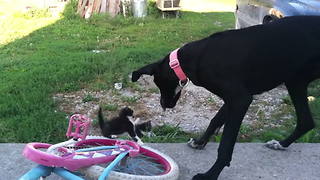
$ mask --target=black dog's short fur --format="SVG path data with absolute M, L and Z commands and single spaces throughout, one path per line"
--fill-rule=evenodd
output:
M 204 39 L 186 44 L 178 51 L 178 56 L 182 69 L 194 84 L 205 88 L 223 99 L 224 104 L 216 115 L 211 121 L 205 133 L 199 138 L 188 143 L 193 148 L 203 148 L 216 130 L 224 125 L 222 137 L 218 150 L 218 158 L 212 167 L 206 173 L 194 175 L 193 180 L 216 180 L 224 167 L 230 165 L 235 142 L 244 116 L 255 95 L 274 88 L 281 84 L 285 84 L 291 98 L 297 114 L 297 127 L 289 137 L 279 142 L 278 146 L 287 147 L 296 140 L 315 126 L 307 103 L 307 87 L 309 83 L 320 77 L 320 16 L 295 16 L 281 19 L 269 24 L 255 26 L 238 30 L 231 30 L 214 34 Z M 181 94 L 175 92 L 178 86 L 178 78 L 168 64 L 169 60 L 169 54 L 164 59 L 141 68 L 132 74 L 132 82 L 137 81 L 142 74 L 153 75 L 154 81 L 161 93 L 160 104 L 164 109 L 174 107 Z
M 151 121 L 139 124 L 135 124 L 133 121 L 134 116 L 133 115 L 133 110 L 127 107 L 124 108 L 120 110 L 118 117 L 113 118 L 109 121 L 105 121 L 103 117 L 102 109 L 100 108 L 99 107 L 98 117 L 99 123 L 103 136 L 111 138 L 111 135 L 118 135 L 127 132 L 133 140 L 139 143 L 143 142 L 139 139 L 144 136 L 143 135 L 141 131 L 151 131 Z

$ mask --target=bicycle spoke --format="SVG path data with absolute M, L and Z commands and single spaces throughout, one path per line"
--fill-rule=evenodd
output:
M 149 176 L 158 175 L 164 172 L 164 168 L 162 164 L 158 163 L 157 160 L 151 157 L 146 156 L 142 154 L 141 154 L 138 156 L 133 158 L 129 157 L 126 161 L 126 165 L 122 165 L 118 164 L 114 169 L 114 171 L 120 172 L 137 175 L 144 175 Z

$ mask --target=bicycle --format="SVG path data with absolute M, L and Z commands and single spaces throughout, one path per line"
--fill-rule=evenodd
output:
M 53 145 L 45 143 L 28 143 L 23 150 L 23 155 L 28 159 L 39 164 L 35 167 L 23 175 L 19 180 L 31 180 L 42 179 L 54 173 L 66 179 L 78 180 L 89 179 L 95 179 L 104 180 L 102 179 L 121 180 L 127 179 L 134 180 L 174 180 L 178 179 L 179 173 L 179 169 L 176 163 L 168 156 L 152 148 L 145 146 L 141 146 L 132 141 L 111 139 L 100 137 L 88 136 L 88 129 L 92 120 L 85 115 L 75 114 L 70 117 L 68 129 L 66 135 L 72 139 Z

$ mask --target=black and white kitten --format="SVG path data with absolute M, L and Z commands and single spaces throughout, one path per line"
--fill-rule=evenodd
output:
M 110 120 L 104 120 L 102 110 L 103 109 L 99 108 L 98 117 L 99 123 L 103 136 L 110 138 L 113 136 L 111 135 L 117 135 L 122 134 L 127 132 L 133 140 L 139 144 L 143 144 L 144 143 L 140 139 L 143 135 L 141 131 L 151 131 L 151 121 L 139 124 L 139 119 L 135 120 L 134 119 L 133 113 L 134 113 L 132 109 L 126 107 L 122 109 L 121 109 L 118 116 L 114 117 Z

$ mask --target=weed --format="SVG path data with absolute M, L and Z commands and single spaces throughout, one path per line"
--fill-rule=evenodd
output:
M 98 119 L 93 119 L 92 122 L 92 126 L 95 127 L 99 127 L 99 123 Z
M 82 100 L 84 103 L 94 101 L 98 101 L 98 98 L 95 97 L 90 94 L 86 94 L 84 98 Z
M 160 17 L 161 14 L 159 9 L 156 7 L 156 3 L 155 1 L 151 1 L 149 0 L 147 5 L 147 9 L 148 15 L 150 15 L 154 17 Z
M 129 87 L 134 90 L 139 92 L 143 92 L 145 90 L 143 88 L 136 83 L 128 82 L 127 83 L 128 87 Z
M 147 90 L 151 93 L 159 93 L 160 92 L 159 88 L 150 88 Z
M 216 142 L 220 142 L 222 138 L 222 135 L 220 134 L 213 136 L 213 141 Z
M 77 10 L 77 6 L 78 0 L 70 0 L 70 1 L 65 8 L 65 9 L 62 14 L 63 17 L 70 20 L 79 19 L 80 19 L 80 17 L 77 13 L 76 15 Z
M 298 141 L 301 142 L 312 142 L 312 138 L 316 136 L 316 131 L 312 130 L 313 131 L 310 131 L 301 137 Z
M 284 104 L 291 105 L 292 105 L 292 102 L 289 96 L 287 96 L 282 99 Z
M 141 97 L 133 96 L 122 96 L 121 99 L 122 101 L 127 103 L 130 104 L 136 103 L 140 98 Z
M 213 97 L 209 97 L 208 100 L 207 100 L 209 104 L 215 104 L 215 101 Z
M 320 80 L 317 80 L 313 82 L 309 85 L 308 92 L 308 93 L 310 96 L 319 97 L 320 97 L 320 90 L 319 92 L 320 86 Z
M 103 109 L 109 111 L 114 111 L 118 110 L 119 106 L 118 108 L 118 105 L 114 104 L 105 104 L 107 105 L 103 105 Z
M 145 142 L 155 143 L 174 142 L 186 142 L 191 138 L 195 136 L 195 134 L 187 133 L 181 130 L 178 126 L 179 125 L 174 126 L 166 125 L 161 125 L 163 126 L 159 126 L 152 129 L 152 131 L 154 134 L 154 136 L 149 137 L 145 136 L 141 139 Z
M 245 135 L 249 134 L 251 131 L 251 130 L 250 126 L 243 124 L 242 124 L 240 128 L 240 132 L 238 133 Z

